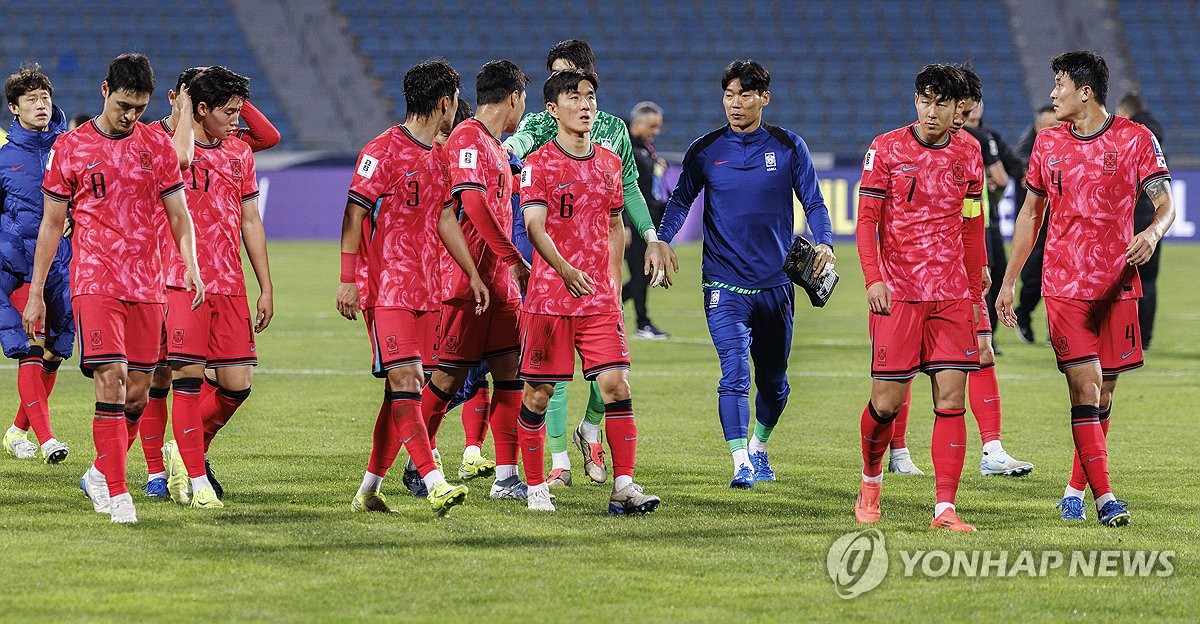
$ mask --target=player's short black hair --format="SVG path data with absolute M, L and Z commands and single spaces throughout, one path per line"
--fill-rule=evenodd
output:
M 1147 106 L 1143 97 L 1136 92 L 1131 91 L 1124 94 L 1119 101 L 1119 105 L 1128 109 L 1131 115 L 1133 115 L 1146 111 Z
M 483 65 L 477 75 L 476 84 L 476 102 L 477 106 L 499 103 L 514 92 L 524 92 L 529 79 L 517 65 L 507 60 L 493 60 Z
M 974 70 L 972 63 L 968 61 L 954 66 L 963 74 L 967 89 L 967 98 L 978 102 L 983 102 L 983 91 L 982 82 L 979 76 Z
M 917 74 L 914 82 L 915 92 L 919 95 L 923 94 L 932 96 L 936 101 L 940 102 L 945 100 L 960 101 L 969 97 L 969 89 L 964 73 L 950 64 L 927 64 Z
M 569 61 L 577 68 L 588 72 L 595 73 L 596 59 L 595 55 L 588 42 L 578 39 L 569 39 L 555 44 L 547 54 L 546 69 L 551 70 L 555 60 L 561 59 Z
M 207 68 L 204 66 L 199 66 L 186 69 L 180 73 L 175 84 L 174 91 L 178 94 L 183 87 L 189 84 L 194 77 Z
M 243 101 L 249 98 L 250 94 L 249 85 L 249 78 L 240 75 L 222 66 L 211 66 L 198 73 L 186 83 L 194 106 L 204 103 L 211 109 L 222 107 L 229 103 L 234 97 L 240 97 Z
M 743 91 L 757 91 L 761 93 L 768 91 L 770 84 L 770 75 L 766 68 L 756 61 L 749 59 L 739 59 L 730 63 L 723 72 L 721 80 L 721 87 L 724 91 L 734 79 L 738 79 Z
M 40 64 L 29 62 L 22 65 L 17 72 L 9 76 L 5 82 L 5 96 L 8 103 L 16 105 L 20 97 L 32 91 L 39 90 L 45 90 L 53 96 L 53 89 L 50 79 L 41 72 Z
M 594 89 L 598 90 L 598 79 L 595 73 L 579 69 L 569 69 L 553 73 L 544 83 L 543 91 L 544 103 L 556 102 L 560 94 L 576 91 L 580 83 L 585 80 L 590 81 Z
M 1053 59 L 1051 63 L 1051 68 L 1055 75 L 1062 73 L 1069 77 L 1077 88 L 1087 86 L 1091 88 L 1098 103 L 1103 106 L 1106 102 L 1109 74 L 1108 64 L 1103 57 L 1090 51 L 1073 51 L 1061 54 Z
M 467 100 L 460 98 L 458 101 L 458 106 L 452 123 L 452 127 L 456 127 L 457 125 L 470 118 L 473 114 L 472 108 Z
M 105 80 L 110 93 L 125 91 L 136 94 L 143 94 L 152 95 L 155 87 L 154 73 L 148 58 L 143 54 L 136 52 L 127 52 L 118 56 L 110 63 Z
M 453 99 L 461 86 L 461 76 L 445 59 L 437 58 L 424 61 L 410 68 L 404 75 L 403 86 L 406 108 L 406 116 L 419 118 L 428 117 L 434 113 L 441 98 L 446 97 Z

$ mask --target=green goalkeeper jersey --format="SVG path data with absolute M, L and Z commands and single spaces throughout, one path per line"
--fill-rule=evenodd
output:
M 590 135 L 591 141 L 616 153 L 622 161 L 622 177 L 624 206 L 637 232 L 645 239 L 655 227 L 649 213 L 647 205 L 638 185 L 638 172 L 627 127 L 621 119 L 599 110 Z M 545 110 L 525 116 L 514 134 L 504 141 L 504 146 L 523 159 L 556 137 L 558 132 L 557 121 Z

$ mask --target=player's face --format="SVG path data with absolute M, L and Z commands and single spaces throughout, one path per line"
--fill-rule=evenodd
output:
M 240 117 L 240 113 L 244 105 L 244 99 L 235 96 L 222 106 L 209 108 L 206 103 L 201 103 L 197 108 L 197 114 L 201 116 L 203 131 L 212 139 L 226 139 L 237 129 Z
M 935 143 L 940 142 L 951 129 L 955 118 L 966 107 L 964 102 L 946 98 L 940 98 L 929 92 L 915 94 L 914 101 L 922 135 L 925 140 Z
M 575 90 L 560 94 L 550 110 L 551 113 L 570 134 L 581 135 L 590 131 L 594 124 L 597 107 L 595 88 L 589 81 L 584 80 L 580 82 Z
M 663 119 L 662 115 L 655 113 L 646 113 L 636 119 L 631 128 L 633 134 L 648 143 L 652 143 L 656 137 L 660 134 L 663 124 Z
M 9 110 L 18 120 L 22 127 L 28 130 L 43 131 L 48 127 L 52 113 L 52 99 L 49 91 L 42 89 L 36 89 L 27 92 L 18 97 L 17 104 L 9 104 Z
M 761 123 L 762 109 L 770 103 L 770 91 L 743 91 L 739 78 L 733 78 L 725 89 L 723 99 L 723 104 L 728 121 L 734 130 L 740 132 L 750 132 L 757 129 Z
M 135 93 L 128 90 L 109 91 L 107 84 L 103 82 L 102 91 L 105 102 L 103 111 L 101 115 L 109 128 L 119 133 L 123 133 L 131 131 L 146 109 L 150 99 L 150 93 Z
M 954 116 L 951 129 L 956 132 L 962 128 L 971 118 L 975 113 L 975 111 L 981 107 L 981 103 L 972 99 L 965 99 L 963 103 L 962 109 L 957 112 Z
M 1091 92 L 1087 87 L 1077 87 L 1072 79 L 1064 72 L 1058 72 L 1055 78 L 1055 85 L 1051 93 L 1051 102 L 1054 107 L 1056 121 L 1066 121 L 1074 118 L 1083 108 L 1085 92 Z
M 526 106 L 526 91 L 522 89 L 519 93 L 515 93 L 509 98 L 516 98 L 513 101 L 513 106 L 507 119 L 504 131 L 509 133 L 514 132 L 517 128 L 521 118 L 524 114 Z

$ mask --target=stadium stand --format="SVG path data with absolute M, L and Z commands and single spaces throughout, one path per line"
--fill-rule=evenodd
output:
M 1171 158 L 1187 155 L 1194 165 L 1200 153 L 1200 111 L 1196 108 L 1200 99 L 1200 90 L 1194 78 L 1200 74 L 1200 43 L 1195 36 L 1196 25 L 1200 19 L 1200 4 L 1167 0 L 1149 0 L 1139 3 L 1115 3 L 1129 43 L 1128 51 L 1140 83 L 1140 92 L 1144 97 L 1150 110 L 1165 126 L 1164 149 Z M 1109 92 L 1110 111 L 1122 94 Z
M 151 120 L 170 113 L 165 97 L 183 68 L 203 64 L 223 64 L 251 78 L 252 101 L 282 133 L 282 147 L 287 148 L 292 135 L 290 122 L 284 115 L 257 59 L 249 50 L 242 32 L 229 16 L 226 0 L 197 3 L 172 0 L 145 5 L 127 5 L 126 10 L 116 11 L 83 0 L 64 0 L 53 4 L 52 10 L 22 11 L 22 18 L 5 17 L 4 35 L 0 39 L 0 73 L 6 76 L 27 60 L 39 62 L 54 83 L 55 101 L 69 116 L 80 113 L 98 114 L 102 104 L 98 89 L 111 59 L 125 51 L 136 50 L 148 55 L 156 71 L 156 92 L 144 119 Z

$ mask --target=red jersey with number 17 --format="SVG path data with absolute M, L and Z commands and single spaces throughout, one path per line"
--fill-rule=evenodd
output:
M 867 285 L 882 280 L 897 301 L 940 301 L 969 298 L 969 291 L 964 244 L 964 218 L 976 218 L 983 185 L 982 154 L 977 144 L 951 132 L 942 144 L 931 144 L 921 139 L 915 123 L 876 137 L 865 156 L 859 193 L 858 245 L 862 267 Z M 863 224 L 876 224 L 869 231 Z
M 1141 284 L 1137 269 L 1126 262 L 1125 253 L 1133 234 L 1133 212 L 1138 196 L 1151 182 L 1170 178 L 1165 159 L 1157 141 L 1146 127 L 1120 116 L 1110 115 L 1101 129 L 1090 136 L 1078 135 L 1070 122 L 1043 130 L 1036 136 L 1025 184 L 1029 191 L 1048 198 L 1050 206 L 1042 282 L 1042 295 L 1083 300 L 1116 300 L 1142 297 Z
M 92 120 L 58 138 L 48 160 L 42 191 L 53 200 L 70 203 L 75 224 L 70 278 L 72 295 L 97 294 L 129 302 L 160 303 L 165 302 L 163 262 L 158 223 L 164 216 L 163 199 L 184 189 L 177 158 L 169 139 L 138 122 L 130 133 L 123 135 L 107 135 Z
M 521 175 L 521 207 L 541 206 L 547 210 L 545 229 L 561 256 L 573 267 L 591 276 L 595 283 L 594 294 L 573 298 L 560 275 L 539 254 L 535 254 L 523 308 L 525 312 L 562 316 L 586 316 L 620 311 L 620 306 L 610 264 L 610 218 L 620 214 L 624 202 L 621 182 L 622 162 L 616 154 L 606 148 L 590 143 L 592 151 L 587 157 L 578 157 L 566 152 L 555 139 L 527 157 Z
M 442 210 L 449 202 L 449 178 L 440 147 L 424 144 L 411 135 L 403 126 L 393 126 L 371 141 L 363 148 L 349 189 L 349 200 L 367 210 L 359 253 L 361 265 L 366 264 L 366 272 L 360 271 L 357 280 L 364 299 L 364 307 L 399 307 L 414 310 L 440 310 L 442 299 L 442 282 L 439 267 L 441 243 L 437 233 L 437 226 Z

